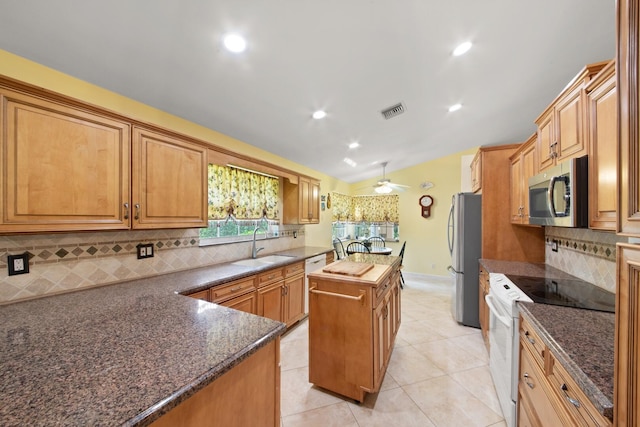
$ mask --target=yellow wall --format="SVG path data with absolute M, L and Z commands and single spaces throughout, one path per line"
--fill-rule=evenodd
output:
M 375 183 L 376 179 L 350 185 L 334 178 L 243 142 L 99 87 L 4 51 L 0 49 L 0 74 L 100 106 L 139 120 L 159 125 L 231 150 L 235 152 L 264 160 L 321 180 L 321 194 L 325 196 L 334 191 L 346 194 L 356 194 L 356 190 Z M 391 181 L 411 185 L 410 189 L 400 194 L 401 242 L 407 240 L 404 271 L 427 274 L 445 275 L 449 260 L 446 237 L 446 226 L 451 195 L 460 190 L 460 159 L 462 155 L 475 153 L 476 148 L 386 175 Z M 305 244 L 309 246 L 322 246 L 327 247 L 331 245 L 331 212 L 327 209 L 321 212 L 321 224 L 305 226 Z M 435 201 L 430 219 L 423 219 L 420 215 L 418 197 L 427 193 L 433 196 Z M 425 193 L 420 189 L 419 183 L 429 180 L 436 186 Z M 400 244 L 390 243 L 396 250 L 394 254 L 398 252 Z
M 394 256 L 398 252 L 403 241 L 407 240 L 402 271 L 431 275 L 444 276 L 448 274 L 446 269 L 450 264 L 450 257 L 447 240 L 447 223 L 452 194 L 460 192 L 461 184 L 461 156 L 476 153 L 477 147 L 465 151 L 431 161 L 412 167 L 386 174 L 392 183 L 408 185 L 411 187 L 399 193 L 400 197 L 400 242 L 386 245 L 394 248 Z M 431 217 L 427 219 L 422 217 L 420 207 L 418 202 L 420 197 L 426 194 L 433 196 L 434 202 L 431 211 Z M 372 186 L 378 179 L 359 182 L 351 185 L 351 194 L 358 194 L 357 189 Z M 420 184 L 426 181 L 431 181 L 435 186 L 427 190 L 420 189 Z

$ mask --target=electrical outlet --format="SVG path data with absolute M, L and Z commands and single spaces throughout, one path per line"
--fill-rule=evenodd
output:
M 137 258 L 139 259 L 143 259 L 153 257 L 154 255 L 153 243 L 141 244 L 143 243 L 136 245 L 137 251 Z
M 26 253 L 15 255 L 7 255 L 8 273 L 9 276 L 29 273 L 29 252 L 24 252 Z

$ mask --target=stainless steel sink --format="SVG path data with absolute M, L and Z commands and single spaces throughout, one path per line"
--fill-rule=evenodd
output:
M 289 260 L 294 256 L 280 255 L 269 255 L 254 259 L 250 258 L 233 262 L 232 264 L 235 265 L 254 267 L 258 267 L 272 264 Z

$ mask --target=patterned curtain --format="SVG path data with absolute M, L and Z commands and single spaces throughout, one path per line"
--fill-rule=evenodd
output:
M 332 221 L 357 221 L 380 222 L 388 222 L 399 223 L 399 195 L 350 196 L 338 193 L 332 193 Z
M 267 219 L 278 219 L 279 179 L 230 167 L 209 164 L 208 175 L 208 212 L 210 220 L 226 219 L 230 213 L 237 219 L 261 219 L 266 212 Z

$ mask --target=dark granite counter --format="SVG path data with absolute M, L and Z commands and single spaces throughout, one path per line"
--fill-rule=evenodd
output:
M 567 371 L 602 415 L 610 419 L 613 419 L 614 358 L 615 314 L 603 312 L 542 304 L 520 303 L 520 312 L 536 329 L 540 336 L 546 343 L 556 359 Z
M 142 426 L 147 425 L 219 377 L 284 332 L 285 324 L 180 295 L 253 274 L 262 270 L 302 260 L 332 249 L 306 247 L 278 253 L 292 256 L 290 261 L 258 268 L 238 266 L 228 263 L 33 300 L 0 306 L 0 426 L 84 426 L 109 425 Z
M 582 389 L 593 404 L 606 418 L 613 419 L 614 358 L 615 314 L 603 312 L 542 304 L 519 303 L 522 315 L 527 318 L 546 342 L 554 356 Z M 481 259 L 480 264 L 489 272 L 537 277 L 576 279 L 572 275 L 544 264 L 502 261 Z

